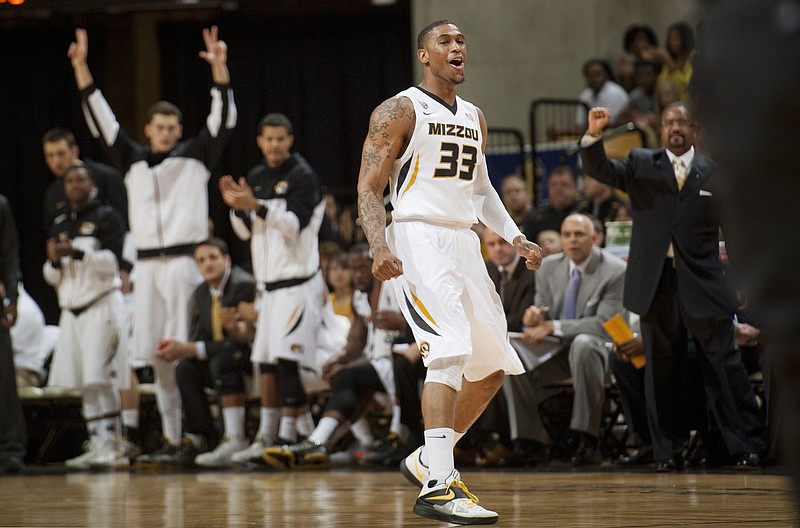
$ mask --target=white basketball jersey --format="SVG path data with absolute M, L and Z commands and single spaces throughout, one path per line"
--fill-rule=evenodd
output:
M 472 201 L 473 191 L 473 181 L 477 172 L 477 166 L 485 162 L 481 148 L 482 140 L 478 111 L 474 105 L 458 97 L 452 107 L 439 98 L 417 87 L 412 87 L 396 95 L 409 98 L 414 106 L 416 121 L 414 132 L 402 157 L 395 161 L 390 183 L 393 220 L 399 221 L 412 221 L 416 220 L 445 225 L 472 226 L 477 220 Z

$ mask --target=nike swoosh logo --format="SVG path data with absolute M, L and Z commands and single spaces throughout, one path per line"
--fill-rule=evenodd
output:
M 418 479 L 424 483 L 425 477 L 425 476 L 419 467 L 420 465 L 418 461 L 417 457 L 415 457 L 415 465 L 414 463 L 415 468 L 415 472 L 417 476 Z
M 455 494 L 452 490 L 448 488 L 446 493 L 447 494 L 433 497 L 426 497 L 425 500 L 436 501 L 447 501 L 451 500 L 455 498 Z
M 432 115 L 433 112 L 431 111 L 432 112 L 427 112 L 423 111 L 423 113 L 422 111 L 423 115 Z
M 430 435 L 426 437 L 428 438 L 432 438 L 443 439 L 447 437 L 444 435 L 439 436 L 437 435 Z

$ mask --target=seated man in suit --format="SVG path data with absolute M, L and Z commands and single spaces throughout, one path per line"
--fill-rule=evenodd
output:
M 190 341 L 182 342 L 171 339 L 163 339 L 157 355 L 165 361 L 177 361 L 176 375 L 185 414 L 185 435 L 189 441 L 184 443 L 176 456 L 159 458 L 151 462 L 220 467 L 228 465 L 233 454 L 247 447 L 245 432 L 245 408 L 246 398 L 243 375 L 253 370 L 250 361 L 250 344 L 255 332 L 254 325 L 242 319 L 237 312 L 240 303 L 253 303 L 256 289 L 255 279 L 240 267 L 232 266 L 227 245 L 222 239 L 212 238 L 196 245 L 194 257 L 205 280 L 192 294 L 195 309 Z M 217 443 L 218 431 L 210 412 L 205 387 L 214 388 L 218 396 L 224 427 L 224 436 L 213 451 L 200 454 Z
M 598 464 L 602 460 L 597 446 L 605 393 L 604 385 L 610 371 L 610 349 L 605 345 L 609 339 L 601 324 L 623 310 L 622 301 L 625 265 L 622 260 L 594 245 L 596 233 L 591 219 L 581 214 L 571 214 L 562 223 L 561 230 L 563 253 L 546 257 L 536 275 L 535 304 L 527 309 L 523 319 L 525 340 L 533 344 L 541 343 L 549 336 L 559 337 L 563 343 L 563 351 L 530 373 L 508 379 L 515 402 L 516 419 L 520 423 L 541 423 L 537 405 L 544 399 L 530 401 L 530 395 L 543 395 L 545 386 L 571 376 L 574 386 L 574 396 L 570 428 L 573 445 L 577 446 L 571 458 L 573 465 Z

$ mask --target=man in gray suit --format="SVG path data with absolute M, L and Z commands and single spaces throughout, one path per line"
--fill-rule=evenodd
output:
M 519 423 L 542 424 L 537 410 L 540 401 L 526 401 L 525 394 L 545 394 L 543 387 L 570 376 L 574 386 L 574 395 L 570 429 L 576 448 L 571 458 L 573 465 L 599 464 L 602 459 L 598 449 L 598 439 L 605 393 L 604 385 L 610 371 L 610 349 L 605 346 L 609 339 L 601 324 L 623 310 L 622 302 L 625 267 L 624 261 L 595 246 L 594 241 L 597 236 L 592 221 L 583 214 L 571 214 L 562 222 L 561 231 L 563 253 L 546 257 L 536 275 L 535 305 L 527 309 L 524 318 L 524 338 L 528 343 L 539 344 L 551 335 L 560 338 L 563 344 L 561 352 L 532 372 L 507 379 L 517 402 L 514 419 Z

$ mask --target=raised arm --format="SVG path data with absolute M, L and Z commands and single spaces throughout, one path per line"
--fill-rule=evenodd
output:
M 218 26 L 213 26 L 210 28 L 203 29 L 203 38 L 206 46 L 206 50 L 199 53 L 200 57 L 210 64 L 213 82 L 217 84 L 229 84 L 230 80 L 229 71 L 227 65 L 227 47 L 226 43 L 218 38 Z
M 383 193 L 389 181 L 394 162 L 403 151 L 412 133 L 415 122 L 415 115 L 413 105 L 407 97 L 396 97 L 385 101 L 374 110 L 371 116 L 368 134 L 365 140 L 362 152 L 362 160 L 358 183 L 358 203 L 359 217 L 373 256 L 372 274 L 381 281 L 397 277 L 403 273 L 402 263 L 389 249 L 385 238 L 386 216 Z
M 88 49 L 88 35 L 85 29 L 79 28 L 75 30 L 75 42 L 71 43 L 68 49 L 68 57 L 73 68 L 76 81 L 79 90 L 86 88 L 94 82 L 87 63 Z

